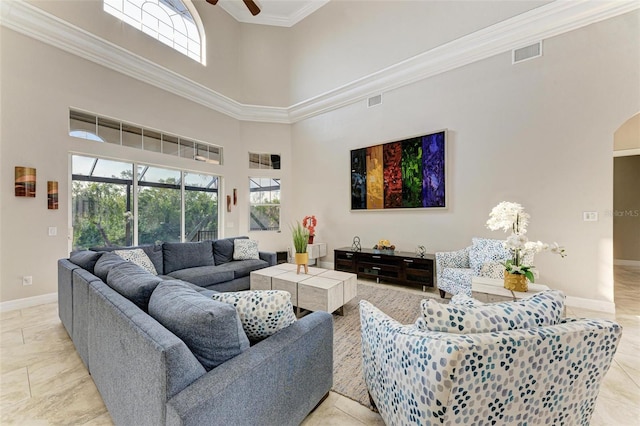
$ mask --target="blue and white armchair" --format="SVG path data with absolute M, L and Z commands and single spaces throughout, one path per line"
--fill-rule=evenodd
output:
M 457 425 L 486 424 L 575 425 L 588 426 L 594 410 L 601 383 L 610 366 L 621 336 L 621 327 L 613 321 L 597 319 L 562 320 L 557 324 L 526 329 L 468 334 L 424 331 L 413 325 L 402 325 L 366 301 L 360 301 L 360 310 L 364 378 L 371 400 L 387 425 Z
M 503 246 L 504 240 L 500 240 L 481 238 L 472 238 L 472 245 L 461 250 L 449 252 L 435 252 L 436 264 L 437 285 L 441 297 L 445 299 L 445 292 L 451 295 L 464 294 L 471 296 L 472 277 L 477 276 L 500 279 L 504 278 L 504 267 L 501 263 L 512 257 L 510 251 Z M 533 254 L 529 253 L 525 258 L 525 263 L 531 265 L 533 261 Z

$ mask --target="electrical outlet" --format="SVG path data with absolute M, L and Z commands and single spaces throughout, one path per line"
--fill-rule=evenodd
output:
M 592 211 L 587 211 L 583 212 L 583 221 L 598 221 L 598 212 Z
M 32 276 L 23 276 L 22 280 L 23 286 L 28 286 L 32 285 Z

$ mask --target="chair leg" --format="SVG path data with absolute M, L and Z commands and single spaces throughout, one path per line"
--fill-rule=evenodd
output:
M 370 405 L 371 405 L 374 412 L 378 413 L 379 411 L 369 391 L 368 390 L 368 394 Z
M 444 290 L 440 289 L 439 288 L 439 293 L 441 298 L 444 299 L 446 298 L 446 294 Z

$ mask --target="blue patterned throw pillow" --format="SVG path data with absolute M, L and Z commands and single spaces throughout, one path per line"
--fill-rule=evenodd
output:
M 274 334 L 278 331 L 285 328 L 294 323 L 296 319 L 291 301 L 291 296 L 289 292 L 278 290 L 258 290 L 254 291 L 247 291 L 220 293 L 212 295 L 212 299 L 234 305 L 238 313 L 245 332 L 249 339 L 253 341 L 261 340 Z
M 234 245 L 233 260 L 248 260 L 259 259 L 258 241 L 247 239 L 234 239 Z
M 466 305 L 441 304 L 434 300 L 426 299 L 422 301 L 422 316 L 416 323 L 417 327 L 425 330 L 461 334 L 484 333 L 554 325 L 561 321 L 564 310 L 564 294 L 557 290 L 548 290 L 517 301 L 464 306 Z

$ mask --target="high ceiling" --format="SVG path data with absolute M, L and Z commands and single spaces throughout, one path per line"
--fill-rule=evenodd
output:
M 291 27 L 326 4 L 330 0 L 255 0 L 255 3 L 260 7 L 261 11 L 257 16 L 252 16 L 244 4 L 242 0 L 219 0 L 218 5 L 222 8 L 239 22 L 287 27 Z

